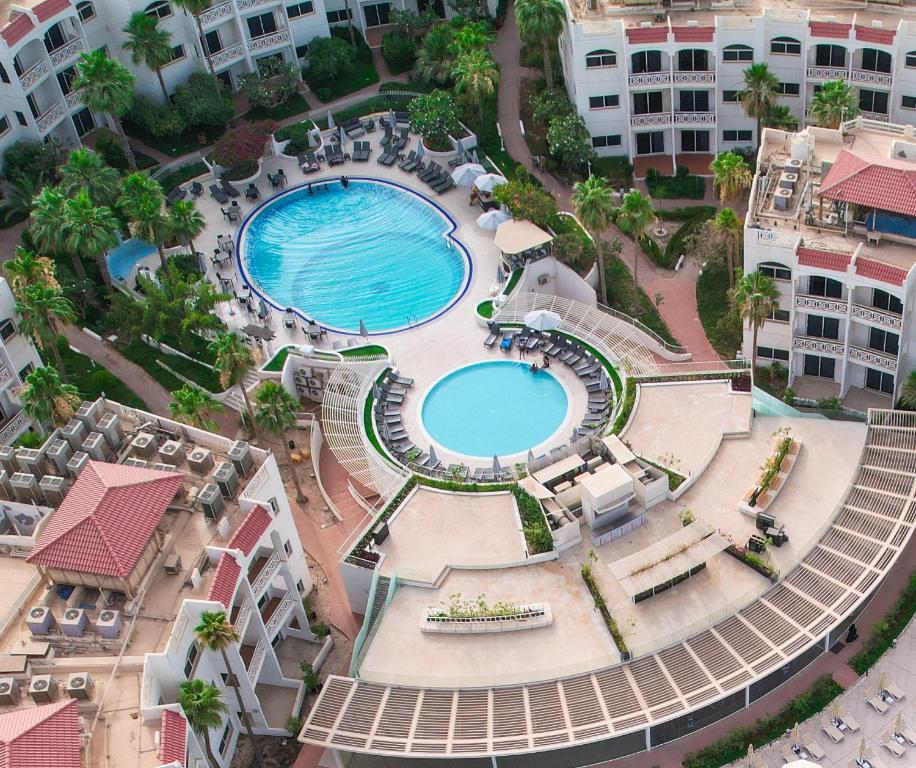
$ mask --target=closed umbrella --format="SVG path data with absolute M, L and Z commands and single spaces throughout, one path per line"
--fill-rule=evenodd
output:
M 475 181 L 475 185 L 480 192 L 491 192 L 497 186 L 507 183 L 507 179 L 499 174 L 491 174 L 483 174 Z
M 396 117 L 395 112 L 393 108 L 389 110 L 389 114 L 388 118 L 391 129 L 394 130 L 396 123 Z
M 359 334 L 365 338 L 368 338 L 368 331 L 364 322 L 363 319 L 360 319 L 359 324 Z
M 336 124 L 333 118 L 331 111 L 329 109 L 328 114 L 328 119 L 327 121 L 328 125 L 328 129 L 333 132 L 336 128 Z
M 562 319 L 558 313 L 552 311 L 540 309 L 528 312 L 524 317 L 524 322 L 526 326 L 534 330 L 543 331 L 553 330 L 559 327 L 562 323 Z
M 858 749 L 858 759 L 863 762 L 867 756 L 867 751 L 865 739 L 863 736 Z
M 347 144 L 348 136 L 345 130 L 339 130 L 339 142 L 342 148 Z
M 888 680 L 886 670 L 882 670 L 879 681 L 879 688 L 878 693 L 883 695 L 883 693 L 887 690 L 888 686 Z
M 459 157 L 463 157 L 464 153 L 464 149 L 463 144 L 461 139 L 456 139 L 456 145 L 455 149 L 456 153 Z
M 503 472 L 497 455 L 494 455 L 493 459 L 492 468 L 493 473 L 497 474 Z
M 478 164 L 468 163 L 457 166 L 452 173 L 452 179 L 457 185 L 469 187 L 473 186 L 476 179 L 486 174 L 484 167 Z
M 476 148 L 474 149 L 472 153 L 472 154 L 471 158 L 474 163 L 479 163 L 479 159 Z
M 906 725 L 903 717 L 902 712 L 898 712 L 898 714 L 894 722 L 893 727 L 893 731 L 894 735 L 899 735 L 906 729 Z
M 792 736 L 792 746 L 796 747 L 800 746 L 801 742 L 800 732 L 799 727 L 797 721 L 793 727 Z
M 429 452 L 429 457 L 427 463 L 428 467 L 436 467 L 440 463 L 436 455 L 435 450 L 433 444 L 430 444 L 428 454 Z
M 529 463 L 533 462 L 535 457 L 534 456 L 532 449 L 529 448 L 529 449 L 527 453 L 527 462 Z
M 310 149 L 316 147 L 317 145 L 314 134 L 311 130 L 307 134 L 307 144 Z
M 372 397 L 376 400 L 380 400 L 382 394 L 380 389 L 377 383 L 373 383 L 372 388 Z
M 424 145 L 421 140 L 418 144 L 418 148 L 416 152 L 416 159 L 418 160 L 422 159 L 425 155 L 425 149 Z
M 498 209 L 492 209 L 477 217 L 476 222 L 483 230 L 496 231 L 501 224 L 512 219 L 511 214 Z
M 747 754 L 747 764 L 748 768 L 756 768 L 756 759 L 753 744 L 749 744 Z
M 830 711 L 831 717 L 835 720 L 839 720 L 841 716 L 840 704 L 838 698 L 835 698 L 831 704 Z

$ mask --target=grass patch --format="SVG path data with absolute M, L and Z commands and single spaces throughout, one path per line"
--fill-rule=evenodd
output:
M 216 364 L 216 354 L 210 347 L 210 341 L 196 334 L 191 333 L 188 342 L 183 342 L 174 337 L 164 335 L 158 340 L 163 343 L 171 347 L 212 366 Z
M 550 530 L 539 502 L 522 489 L 516 485 L 512 491 L 516 500 L 523 527 L 523 532 L 528 550 L 530 554 L 537 554 L 551 551 L 553 547 L 553 542 Z
M 650 194 L 653 198 L 666 199 L 703 199 L 705 192 L 705 183 L 703 178 L 691 175 L 673 176 L 664 176 L 652 173 L 648 173 L 645 180 Z
M 156 178 L 166 193 L 174 188 L 208 172 L 207 168 L 203 162 L 197 162 L 164 173 Z
M 863 643 L 861 650 L 849 659 L 850 666 L 860 675 L 865 674 L 880 658 L 904 629 L 916 612 L 916 570 L 910 576 L 909 582 L 901 595 L 885 616 L 875 624 L 869 636 Z
M 643 234 L 639 240 L 639 245 L 644 254 L 652 261 L 660 266 L 665 267 L 669 266 L 666 262 L 661 250 L 655 239 L 648 234 Z
M 660 220 L 671 221 L 687 221 L 697 217 L 702 217 L 704 220 L 713 218 L 717 214 L 718 210 L 715 206 L 705 205 L 679 207 L 668 209 L 655 209 L 655 213 Z
M 123 120 L 124 129 L 128 136 L 142 143 L 171 157 L 178 157 L 197 150 L 214 142 L 223 132 L 223 128 L 210 128 L 206 130 L 189 130 L 177 136 L 156 137 L 140 126 L 128 120 Z M 202 145 L 199 139 L 202 134 L 206 137 L 206 142 Z M 139 163 L 139 153 L 135 150 Z
M 387 356 L 388 352 L 383 346 L 374 344 L 353 348 L 347 348 L 340 351 L 341 356 L 347 358 L 356 358 L 381 355 Z
M 369 440 L 372 445 L 379 454 L 389 460 L 389 455 L 380 442 L 375 432 L 373 420 L 373 397 L 371 391 L 366 399 L 363 414 L 363 423 L 364 429 Z M 391 368 L 385 368 L 375 382 L 380 384 Z
M 622 260 L 617 256 L 607 256 L 605 260 L 605 272 L 608 295 L 608 305 L 612 308 L 629 315 L 633 314 L 633 295 L 634 287 L 632 274 Z M 640 287 L 639 292 L 639 314 L 638 318 L 642 323 L 660 336 L 664 340 L 671 344 L 678 345 L 679 343 L 661 317 L 655 304 Z
M 479 303 L 477 306 L 477 314 L 482 317 L 488 319 L 492 319 L 494 312 L 493 301 L 488 299 Z
M 298 92 L 292 95 L 287 101 L 282 104 L 270 109 L 266 109 L 257 107 L 251 109 L 243 115 L 243 118 L 249 121 L 273 120 L 278 121 L 306 112 L 311 108 L 307 100 Z
M 512 272 L 506 285 L 502 293 L 507 296 L 510 295 L 517 285 L 520 280 L 523 273 L 523 268 L 518 268 Z
M 730 305 L 728 294 L 728 270 L 724 264 L 718 261 L 707 263 L 697 282 L 696 293 L 698 312 L 706 337 L 720 356 L 725 359 L 734 359 L 736 351 L 742 346 L 742 329 L 740 321 Z
M 130 407 L 148 411 L 149 407 L 141 398 L 122 381 L 104 367 L 98 365 L 90 358 L 75 351 L 65 344 L 61 344 L 59 348 L 66 372 L 65 378 L 67 382 L 75 386 L 86 399 L 93 400 L 104 394 L 108 398 Z
M 752 742 L 756 749 L 782 736 L 797 723 L 802 722 L 822 711 L 844 690 L 830 675 L 823 675 L 806 692 L 791 700 L 773 717 L 766 719 L 758 719 L 752 726 L 734 729 L 728 736 L 699 751 L 685 755 L 682 761 L 683 768 L 718 768 L 746 756 L 747 745 Z
M 708 219 L 715 215 L 715 208 L 708 206 L 702 206 L 695 209 L 695 215 L 686 219 L 670 239 L 664 253 L 662 265 L 673 269 L 682 253 L 687 253 L 691 239 L 700 233 Z M 664 218 L 664 212 L 661 217 Z
M 626 156 L 608 156 L 595 158 L 591 163 L 593 175 L 606 177 L 612 188 L 616 189 L 622 186 L 629 190 L 633 184 L 633 167 Z
M 626 392 L 623 404 L 612 427 L 612 434 L 619 434 L 626 425 L 635 404 L 636 392 L 636 381 L 632 378 L 628 378 L 626 386 Z
M 273 372 L 281 372 L 284 364 L 290 352 L 290 347 L 286 346 L 279 350 L 263 368 L 264 371 Z
M 118 349 L 127 358 L 141 367 L 170 392 L 182 388 L 183 382 L 156 363 L 160 360 L 171 369 L 212 393 L 216 393 L 222 390 L 217 372 L 176 355 L 170 355 L 159 351 L 140 340 L 135 340 Z

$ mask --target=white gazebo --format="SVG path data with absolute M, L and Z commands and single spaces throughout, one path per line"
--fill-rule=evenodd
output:
M 498 227 L 494 241 L 509 269 L 513 270 L 523 266 L 528 262 L 550 255 L 550 244 L 553 238 L 550 234 L 528 220 L 511 220 L 503 223 Z

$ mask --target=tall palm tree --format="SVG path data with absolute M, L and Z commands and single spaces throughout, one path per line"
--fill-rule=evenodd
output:
M 251 349 L 242 341 L 241 337 L 234 333 L 228 332 L 221 334 L 209 345 L 209 349 L 215 353 L 215 365 L 220 374 L 221 385 L 226 388 L 238 383 L 243 397 L 251 430 L 255 430 L 255 417 L 248 393 L 244 385 L 244 378 L 246 374 L 255 364 Z
M 292 428 L 295 424 L 295 415 L 299 405 L 297 401 L 289 394 L 279 382 L 270 380 L 262 383 L 256 394 L 255 422 L 260 429 L 279 437 L 284 448 L 288 468 L 293 480 L 299 502 L 308 501 L 301 488 L 300 482 L 292 460 L 288 442 L 284 436 L 285 431 Z
M 136 160 L 120 118 L 130 107 L 133 96 L 134 76 L 123 65 L 109 57 L 103 48 L 81 54 L 77 66 L 77 76 L 72 85 L 73 90 L 81 90 L 81 102 L 95 112 L 109 114 L 122 144 L 131 169 L 136 171 Z
M 543 65 L 547 89 L 552 89 L 554 84 L 552 69 L 552 51 L 556 49 L 557 39 L 563 28 L 566 18 L 565 7 L 560 0 L 516 0 L 516 18 L 521 38 L 527 42 L 540 44 L 542 49 Z
M 859 113 L 853 88 L 843 79 L 825 82 L 814 95 L 811 104 L 810 112 L 811 116 L 819 126 L 836 129 L 844 121 L 854 117 Z
M 112 283 L 108 268 L 106 255 L 109 250 L 117 245 L 118 220 L 108 206 L 95 206 L 86 191 L 80 191 L 65 203 L 62 225 L 66 233 L 65 245 L 71 252 L 85 254 L 95 259 L 106 286 L 110 288 Z
M 224 717 L 228 712 L 228 708 L 221 698 L 221 689 L 210 683 L 200 679 L 192 679 L 178 683 L 179 693 L 179 703 L 189 724 L 194 732 L 200 737 L 208 756 L 208 762 L 215 768 L 219 765 L 211 747 L 210 738 L 210 731 L 222 725 Z
M 163 245 L 170 236 L 169 221 L 163 212 L 165 201 L 162 189 L 158 182 L 142 172 L 134 172 L 123 179 L 118 203 L 122 212 L 130 221 L 132 233 L 156 246 L 163 269 L 167 267 Z
M 480 125 L 484 124 L 484 106 L 487 98 L 494 93 L 499 80 L 499 71 L 489 51 L 485 49 L 479 49 L 462 54 L 457 60 L 453 72 L 456 93 L 464 94 L 469 101 L 477 106 Z
M 198 32 L 198 36 L 217 94 L 220 94 L 220 83 L 216 75 L 210 51 L 206 41 L 200 16 L 210 8 L 212 0 L 173 0 L 174 4 L 193 16 L 197 26 Z
M 63 220 L 67 197 L 56 189 L 46 185 L 34 199 L 29 231 L 34 242 L 39 249 L 46 253 L 56 253 L 65 249 L 65 232 L 61 224 Z M 78 280 L 82 281 L 86 279 L 85 269 L 78 252 L 69 251 L 73 268 Z
M 64 372 L 64 366 L 56 342 L 60 335 L 59 323 L 64 322 L 74 322 L 75 312 L 72 304 L 57 290 L 38 284 L 34 284 L 25 288 L 16 305 L 16 311 L 21 317 L 21 330 L 35 341 L 46 353 L 50 352 L 54 359 L 58 370 Z
M 56 427 L 65 424 L 73 417 L 83 397 L 75 386 L 64 383 L 58 370 L 48 365 L 34 370 L 27 376 L 19 396 L 26 414 L 37 423 L 42 424 L 53 423 Z
M 749 188 L 752 182 L 752 174 L 749 166 L 742 156 L 732 151 L 717 154 L 710 166 L 714 176 L 714 186 L 718 189 L 721 204 L 731 200 L 739 200 L 745 190 Z
M 734 288 L 735 272 L 738 267 L 744 234 L 743 223 L 731 208 L 722 208 L 710 223 L 710 227 L 713 240 L 721 245 L 725 251 L 727 268 L 729 277 L 729 287 Z
M 899 404 L 910 410 L 916 409 L 916 370 L 910 372 L 901 389 L 899 400 Z
M 756 120 L 756 141 L 759 148 L 761 141 L 761 128 L 763 120 L 777 101 L 780 84 L 778 78 L 770 72 L 766 63 L 754 63 L 744 71 L 744 88 L 739 94 L 739 98 L 746 114 Z
M 121 48 L 131 53 L 131 59 L 134 65 L 142 64 L 156 73 L 162 91 L 164 103 L 168 104 L 169 96 L 162 73 L 162 68 L 172 61 L 172 46 L 169 32 L 158 27 L 158 17 L 148 15 L 142 11 L 137 11 L 131 15 L 123 30 L 127 37 Z
M 732 292 L 732 302 L 737 309 L 742 320 L 752 328 L 752 376 L 756 366 L 758 332 L 772 312 L 779 308 L 779 292 L 774 279 L 757 271 L 750 273 L 742 274 Z
M 54 275 L 54 266 L 51 260 L 36 253 L 20 246 L 15 247 L 15 258 L 4 263 L 3 269 L 7 276 L 12 290 L 17 296 L 21 295 L 26 287 L 33 284 L 39 284 L 52 288 L 60 288 Z
M 592 236 L 595 242 L 599 277 L 599 291 L 602 304 L 608 305 L 604 254 L 599 242 L 602 234 L 607 231 L 612 221 L 614 210 L 612 192 L 606 179 L 602 177 L 589 176 L 587 180 L 574 183 L 572 198 L 573 204 L 577 216 Z
M 454 57 L 452 53 L 453 34 L 451 26 L 443 23 L 433 26 L 423 39 L 418 54 L 415 66 L 416 74 L 420 79 L 440 85 L 444 85 L 451 80 Z
M 193 258 L 197 253 L 193 239 L 203 231 L 206 225 L 206 221 L 193 200 L 176 200 L 170 208 L 168 216 L 168 227 L 172 236 L 180 239 L 190 248 Z
M 247 734 L 254 748 L 257 765 L 264 766 L 263 756 L 252 728 L 249 714 L 245 708 L 235 675 L 231 671 L 226 649 L 240 640 L 239 634 L 228 620 L 225 611 L 202 612 L 199 624 L 195 627 L 194 632 L 198 640 L 203 646 L 221 654 L 226 671 L 229 676 L 227 683 L 234 689 L 240 712 L 242 722 L 246 729 Z
M 120 176 L 117 170 L 105 164 L 100 155 L 91 150 L 81 147 L 72 151 L 66 162 L 59 167 L 60 181 L 58 188 L 65 196 L 71 196 L 80 191 L 85 191 L 96 205 L 111 205 L 116 195 Z
M 225 407 L 207 392 L 202 389 L 185 383 L 180 389 L 171 392 L 172 400 L 168 406 L 170 415 L 177 421 L 199 429 L 214 431 L 218 428 L 212 417 L 214 412 L 222 411 Z
M 640 290 L 638 282 L 638 269 L 639 249 L 638 245 L 642 238 L 646 236 L 646 231 L 649 226 L 657 221 L 651 198 L 638 190 L 632 190 L 624 196 L 622 206 L 618 209 L 617 224 L 623 231 L 636 241 L 637 246 L 634 250 L 634 265 L 633 276 L 634 280 L 633 313 L 634 317 L 638 315 Z
M 3 199 L 0 203 L 0 212 L 9 220 L 20 220 L 28 216 L 32 209 L 33 200 L 45 183 L 42 179 L 23 174 L 14 174 L 12 178 L 6 179 Z

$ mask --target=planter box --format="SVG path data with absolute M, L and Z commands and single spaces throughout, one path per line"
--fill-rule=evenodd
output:
M 520 612 L 514 615 L 464 618 L 445 616 L 437 616 L 438 609 L 430 609 L 420 623 L 421 631 L 429 633 L 458 634 L 476 634 L 508 632 L 545 627 L 552 624 L 552 614 L 548 604 L 536 604 L 519 606 Z
M 781 462 L 779 472 L 773 477 L 769 488 L 758 495 L 755 505 L 751 506 L 750 500 L 754 492 L 759 486 L 759 482 L 747 492 L 739 504 L 739 512 L 754 518 L 760 512 L 765 512 L 774 501 L 786 483 L 799 458 L 801 445 L 798 440 L 793 439 L 792 443 L 786 455 Z

